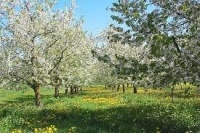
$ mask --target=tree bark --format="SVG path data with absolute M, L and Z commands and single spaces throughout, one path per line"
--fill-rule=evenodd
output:
M 55 87 L 55 95 L 54 93 L 55 98 L 58 98 L 59 96 L 59 86 L 57 84 Z
M 73 95 L 73 86 L 70 86 L 70 95 Z
M 123 89 L 123 93 L 125 93 L 125 85 L 123 83 L 122 87 Z
M 118 92 L 120 88 L 120 84 L 118 84 L 117 87 L 117 92 Z
M 39 107 L 40 105 L 41 107 L 41 102 L 39 90 L 39 84 L 37 83 L 36 82 L 33 86 L 33 87 L 35 94 L 35 105 Z
M 68 92 L 68 88 L 65 89 L 65 93 L 67 96 Z
M 76 85 L 74 87 L 74 92 L 75 94 L 78 93 L 78 89 Z
M 133 86 L 133 93 L 136 94 L 137 94 L 137 87 L 135 86 Z

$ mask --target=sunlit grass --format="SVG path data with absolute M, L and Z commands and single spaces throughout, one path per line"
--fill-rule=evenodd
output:
M 133 94 L 133 91 L 131 87 L 127 88 L 125 93 L 123 93 L 121 87 L 119 92 L 109 89 L 105 90 L 103 86 L 99 86 L 93 87 L 84 88 L 82 92 L 74 95 L 64 95 L 64 91 L 62 88 L 60 98 L 54 98 L 53 95 L 54 89 L 41 88 L 41 97 L 43 106 L 38 108 L 34 106 L 34 93 L 32 89 L 20 90 L 21 91 L 9 90 L 0 90 L 0 132 L 4 133 L 8 132 L 19 133 L 34 132 L 32 133 L 49 132 L 67 133 L 74 132 L 80 133 L 91 132 L 103 133 L 122 132 L 157 132 L 157 130 L 161 131 L 174 132 L 199 131 L 200 123 L 200 98 L 196 96 L 194 97 L 184 97 L 184 90 L 177 89 L 177 94 L 174 99 L 174 103 L 171 102 L 170 90 L 158 89 L 147 89 L 147 92 L 142 88 L 138 88 L 138 94 Z M 177 96 L 183 93 L 183 97 L 179 97 Z

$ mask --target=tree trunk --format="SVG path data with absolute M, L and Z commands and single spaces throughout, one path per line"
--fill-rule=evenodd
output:
M 39 107 L 40 105 L 41 107 L 41 102 L 39 90 L 39 84 L 37 83 L 35 83 L 33 87 L 35 94 L 35 105 Z
M 65 89 L 65 93 L 67 96 L 68 92 L 68 88 Z
M 79 86 L 77 86 L 77 94 L 79 91 Z
M 74 94 L 73 93 L 73 86 L 70 86 L 70 95 Z
M 76 95 L 77 91 L 78 93 L 77 86 L 74 86 L 74 92 Z
M 118 92 L 120 88 L 120 84 L 118 84 L 117 87 L 117 92 Z
M 137 87 L 135 86 L 133 86 L 133 93 L 136 94 L 137 94 Z
M 114 85 L 111 85 L 112 92 L 114 89 Z
M 122 87 L 123 89 L 123 93 L 125 93 L 125 85 L 123 83 Z
M 82 91 L 82 87 L 81 85 L 79 91 Z
M 105 83 L 105 89 L 107 89 L 107 85 Z
M 174 101 L 174 85 L 171 89 L 171 98 L 173 104 Z
M 55 87 L 55 96 L 54 94 L 55 98 L 57 98 L 59 97 L 59 86 L 57 84 Z
M 127 83 L 127 87 L 129 87 L 129 83 Z

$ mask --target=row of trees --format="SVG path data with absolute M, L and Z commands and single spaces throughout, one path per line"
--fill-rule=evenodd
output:
M 59 96 L 59 88 L 64 87 L 77 88 L 77 86 L 86 85 L 93 82 L 116 85 L 128 83 L 133 85 L 136 93 L 136 86 L 151 87 L 160 87 L 173 86 L 178 83 L 187 82 L 196 85 L 200 85 L 200 44 L 199 40 L 200 36 L 200 4 L 198 0 L 171 0 L 167 1 L 161 0 L 120 0 L 112 5 L 114 6 L 109 9 L 115 14 L 110 17 L 119 24 L 112 24 L 95 39 L 86 35 L 82 28 L 83 20 L 77 20 L 74 16 L 75 1 L 71 0 L 71 6 L 63 10 L 57 10 L 54 8 L 55 0 L 43 0 L 39 1 L 35 0 L 30 1 L 12 0 L 4 0 L 0 5 L 0 76 L 2 85 L 13 83 L 26 84 L 34 90 L 35 94 L 35 104 L 40 107 L 40 97 L 39 90 L 40 86 L 47 85 L 55 88 L 55 97 Z
M 168 1 L 160 0 L 128 0 L 130 1 L 122 0 L 117 1 L 119 2 L 113 3 L 113 7 L 109 9 L 115 14 L 110 17 L 118 23 L 110 25 L 107 30 L 104 31 L 101 37 L 105 38 L 101 42 L 103 47 L 93 50 L 93 54 L 100 60 L 108 64 L 112 69 L 114 74 L 117 78 L 127 82 L 127 80 L 136 85 L 147 87 L 172 87 L 172 91 L 174 85 L 180 83 L 190 83 L 196 85 L 200 85 L 200 44 L 199 40 L 200 34 L 200 2 L 197 0 L 172 0 Z M 107 45 L 103 45 L 105 41 Z
M 45 0 L 39 1 L 35 0 L 29 1 L 13 0 L 8 0 L 1 2 L 0 7 L 0 75 L 2 85 L 6 85 L 12 83 L 23 84 L 27 85 L 33 89 L 35 93 L 35 102 L 36 106 L 41 106 L 39 90 L 40 86 L 47 85 L 55 88 L 55 96 L 58 97 L 60 87 L 73 86 L 79 86 L 87 84 L 91 81 L 93 59 L 91 54 L 92 44 L 92 39 L 86 35 L 82 28 L 83 19 L 77 20 L 73 14 L 75 6 L 75 1 L 71 1 L 71 6 L 63 10 L 57 10 L 54 8 L 55 2 L 54 0 Z

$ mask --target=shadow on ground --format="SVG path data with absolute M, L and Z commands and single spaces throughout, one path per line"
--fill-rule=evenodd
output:
M 95 109 L 91 110 L 78 107 L 74 106 L 70 108 L 65 109 L 61 109 L 44 107 L 34 107 L 34 99 L 33 95 L 24 95 L 26 96 L 16 98 L 6 102 L 5 104 L 0 105 L 1 109 L 0 118 L 9 124 L 11 123 L 13 125 L 12 129 L 17 129 L 22 128 L 30 131 L 37 127 L 43 128 L 50 125 L 55 125 L 59 132 L 60 133 L 67 133 L 71 129 L 78 133 L 135 133 L 154 133 L 158 132 L 167 133 L 181 133 L 189 131 L 198 132 L 200 129 L 200 114 L 198 114 L 189 119 L 185 119 L 185 115 L 191 115 L 187 114 L 182 115 L 181 109 L 179 114 L 174 114 L 177 108 L 166 107 L 163 105 L 154 104 L 156 105 L 146 104 L 134 106 L 126 106 L 126 105 L 113 108 L 105 109 Z M 56 102 L 56 100 L 51 100 L 53 95 L 41 95 L 42 99 L 48 99 L 47 102 Z M 78 95 L 85 95 L 88 93 L 84 91 Z M 24 108 L 22 107 L 26 105 L 29 107 Z M 3 107 L 5 106 L 9 106 L 10 103 L 11 107 Z M 60 98 L 64 97 L 63 93 Z M 15 119 L 22 121 L 15 121 Z M 6 117 L 11 116 L 9 119 Z M 72 98 L 75 96 L 69 96 Z
M 164 133 L 180 133 L 190 131 L 196 132 L 200 130 L 199 125 L 195 125 L 191 126 L 191 123 L 199 123 L 196 121 L 190 121 L 190 124 L 187 120 L 183 121 L 180 117 L 176 118 L 172 117 L 174 112 L 165 112 L 163 107 L 152 108 L 154 107 L 148 106 L 125 107 L 121 106 L 123 107 L 119 107 L 107 109 L 91 110 L 87 110 L 82 108 L 76 107 L 60 110 L 55 109 L 41 108 L 34 110 L 25 110 L 19 114 L 16 110 L 8 111 L 4 110 L 4 114 L 2 116 L 6 116 L 11 114 L 17 116 L 21 118 L 25 121 L 27 121 L 32 124 L 30 125 L 22 122 L 14 124 L 13 122 L 14 128 L 20 128 L 24 129 L 31 130 L 36 127 L 44 128 L 45 126 L 55 125 L 57 129 L 58 127 L 59 133 L 64 133 L 68 132 L 68 130 L 73 128 L 76 132 L 81 133 L 100 133 L 104 132 L 109 133 L 144 133 L 142 132 L 151 133 L 161 132 Z M 14 111 L 17 114 L 13 114 Z

